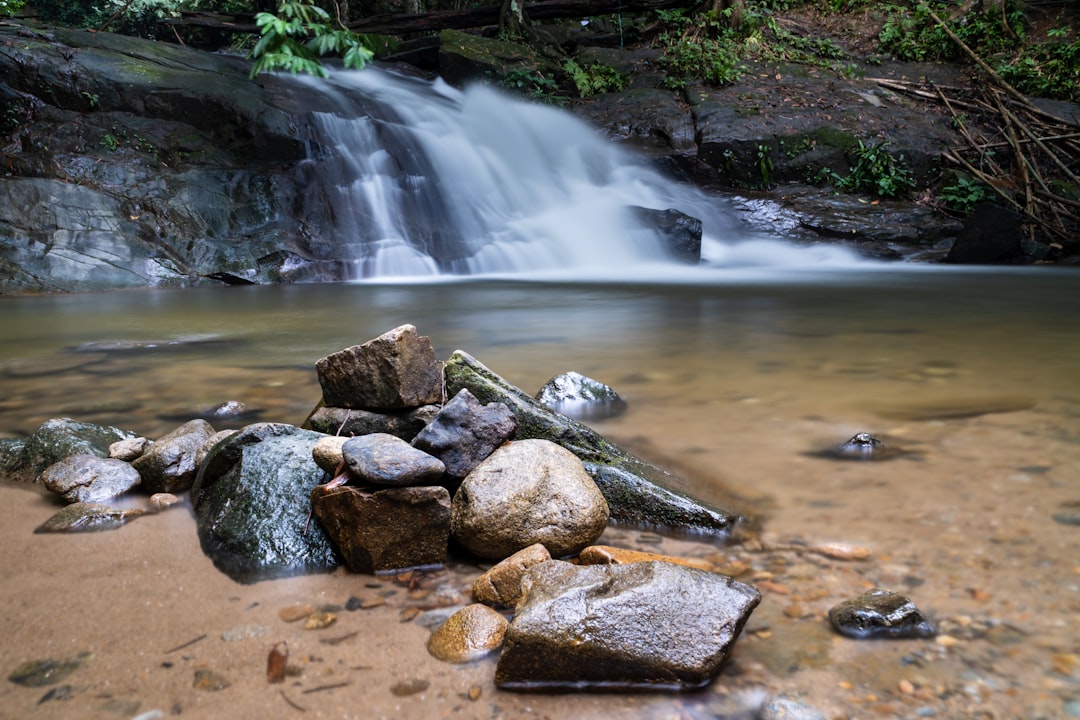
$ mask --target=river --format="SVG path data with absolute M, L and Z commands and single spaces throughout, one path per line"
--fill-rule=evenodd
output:
M 497 691 L 491 683 L 493 659 L 463 667 L 440 664 L 423 652 L 424 629 L 402 615 L 425 591 L 448 602 L 463 599 L 479 568 L 463 561 L 414 589 L 393 579 L 334 574 L 237 586 L 202 557 L 187 509 L 140 519 L 114 532 L 76 536 L 33 535 L 57 505 L 28 488 L 0 485 L 4 630 L 0 667 L 7 674 L 22 661 L 90 654 L 66 682 L 67 698 L 5 682 L 0 688 L 0 716 L 121 717 L 156 710 L 199 717 L 303 716 L 308 717 L 736 717 L 778 693 L 802 700 L 832 717 L 1060 717 L 1080 711 L 1080 527 L 1072 524 L 1080 510 L 1080 274 L 1061 268 L 980 269 L 870 264 L 858 267 L 712 269 L 648 282 L 480 279 L 409 284 L 377 283 L 153 290 L 81 295 L 0 298 L 0 433 L 23 437 L 48 418 L 64 416 L 126 428 L 154 437 L 229 400 L 247 406 L 243 417 L 212 421 L 218 429 L 266 419 L 300 424 L 319 398 L 315 360 L 407 322 L 429 337 L 441 359 L 460 348 L 530 393 L 555 374 L 573 369 L 613 386 L 630 406 L 621 416 L 593 423 L 607 437 L 677 472 L 693 495 L 749 513 L 756 524 L 750 544 L 730 546 L 613 527 L 605 542 L 715 559 L 761 589 L 764 597 L 724 671 L 707 691 L 690 695 L 519 695 Z M 942 628 L 938 640 L 859 642 L 832 635 L 824 618 L 830 606 L 873 585 L 904 592 Z M 277 611 L 296 602 L 341 605 L 351 596 L 372 599 L 371 610 L 340 611 L 336 627 L 306 632 L 277 618 Z M 836 461 L 814 454 L 864 430 L 907 452 L 884 462 Z M 288 641 L 297 675 L 279 687 L 265 684 L 265 655 L 278 640 Z M 833 542 L 868 548 L 870 561 L 840 561 L 800 549 Z M 201 666 L 223 673 L 232 684 L 218 693 L 192 688 L 192 672 Z M 402 680 L 422 680 L 429 685 L 412 695 L 390 691 Z M 262 626 L 264 634 L 226 642 L 224 632 Z

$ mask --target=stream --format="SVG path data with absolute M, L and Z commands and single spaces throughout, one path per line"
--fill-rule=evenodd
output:
M 112 532 L 66 537 L 31 534 L 58 506 L 25 486 L 0 485 L 4 630 L 0 667 L 7 674 L 22 661 L 89 654 L 67 681 L 69 697 L 44 697 L 49 689 L 0 684 L 0 706 L 15 716 L 130 717 L 155 710 L 199 717 L 231 716 L 322 717 L 748 717 L 766 698 L 793 697 L 831 717 L 1073 717 L 1080 713 L 1080 382 L 1080 275 L 1061 268 L 959 268 L 862 263 L 682 270 L 646 279 L 488 279 L 131 291 L 102 294 L 0 298 L 0 433 L 25 437 L 46 419 L 63 416 L 130 429 L 153 438 L 230 400 L 245 404 L 243 416 L 210 420 L 219 429 L 260 421 L 302 422 L 319 398 L 315 360 L 408 322 L 430 337 L 440 359 L 459 347 L 531 394 L 553 375 L 573 369 L 613 386 L 630 406 L 621 416 L 593 423 L 602 434 L 677 473 L 698 498 L 744 511 L 753 519 L 748 543 L 728 545 L 612 527 L 603 542 L 716 560 L 762 590 L 763 598 L 720 677 L 705 691 L 688 695 L 522 695 L 497 691 L 491 683 L 494 660 L 452 667 L 426 656 L 423 629 L 407 612 L 462 600 L 480 567 L 461 561 L 413 588 L 397 579 L 344 573 L 238 585 L 216 571 L 201 553 L 187 509 L 146 517 Z M 874 585 L 905 593 L 940 626 L 937 640 L 853 641 L 831 634 L 825 617 L 831 606 Z M 906 452 L 884 462 L 836 461 L 815 454 L 863 430 Z M 339 606 L 339 622 L 321 636 L 281 622 L 277 611 L 298 601 Z M 266 652 L 280 639 L 288 642 L 296 672 L 282 687 L 265 684 Z M 845 561 L 801 551 L 827 542 L 867 548 L 870 560 Z M 194 686 L 191 673 L 201 666 L 224 673 L 231 686 L 213 693 Z M 368 610 L 340 611 L 350 596 L 373 601 Z M 226 641 L 228 630 L 261 626 L 265 632 Z

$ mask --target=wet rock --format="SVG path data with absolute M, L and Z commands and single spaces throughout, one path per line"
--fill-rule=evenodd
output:
M 412 440 L 439 412 L 439 405 L 427 405 L 402 411 L 381 413 L 368 410 L 334 407 L 317 407 L 304 424 L 304 428 L 336 436 L 359 436 L 378 432 L 391 434 L 406 440 Z
M 63 660 L 47 659 L 21 662 L 8 676 L 8 680 L 24 687 L 43 687 L 56 684 L 67 678 L 70 674 L 80 667 L 89 654 L 84 653 L 71 660 Z
M 536 543 L 521 550 L 506 558 L 485 572 L 475 580 L 472 589 L 473 598 L 478 602 L 507 606 L 516 605 L 522 594 L 522 580 L 526 571 L 533 566 L 552 559 L 550 554 L 544 545 Z
M 757 720 L 827 720 L 826 715 L 807 703 L 795 698 L 779 695 L 766 701 L 761 708 L 757 716 Z
M 347 567 L 353 572 L 366 573 L 423 566 L 445 564 L 450 532 L 450 493 L 441 486 L 394 488 L 367 493 L 350 486 L 331 488 L 317 486 L 311 493 L 311 505 L 314 515 L 330 537 Z
M 140 473 L 143 485 L 148 492 L 183 492 L 189 490 L 198 471 L 197 456 L 207 441 L 215 432 L 212 426 L 204 420 L 196 419 L 182 425 L 159 439 L 142 455 L 132 462 L 132 466 Z
M 156 493 L 151 495 L 148 502 L 150 509 L 154 512 L 161 512 L 182 502 L 181 498 L 170 493 Z
M 496 670 L 496 684 L 503 689 L 594 688 L 690 689 L 705 686 L 715 677 L 761 595 L 754 588 L 724 576 L 662 562 L 647 562 L 624 565 L 577 566 L 553 560 L 530 568 L 525 577 L 525 594 L 508 629 L 504 648 Z
M 430 685 L 429 681 L 417 678 L 411 678 L 394 683 L 390 689 L 392 694 L 398 697 L 407 697 L 425 691 Z
M 343 444 L 352 438 L 348 436 L 328 436 L 320 439 L 313 448 L 312 453 L 314 462 L 329 475 L 334 476 L 344 461 L 342 450 Z
M 463 478 L 498 447 L 513 437 L 517 427 L 517 419 L 507 407 L 500 403 L 490 403 L 483 405 L 466 389 L 462 389 L 446 404 L 436 416 L 412 441 L 414 446 L 440 459 L 444 464 L 448 475 L 459 480 Z
M 346 466 L 353 476 L 362 482 L 390 486 L 408 486 L 438 483 L 445 475 L 445 467 L 442 461 L 394 436 L 382 432 L 348 439 L 342 446 L 342 456 Z
M 260 423 L 248 426 L 215 445 L 206 458 L 192 487 L 191 498 L 202 548 L 218 568 L 239 582 L 253 582 L 257 580 L 333 569 L 339 562 L 328 537 L 318 523 L 310 522 L 308 498 L 312 489 L 322 481 L 324 474 L 312 459 L 312 448 L 322 435 L 280 423 Z
M 108 457 L 129 462 L 130 462 L 141 456 L 151 444 L 151 441 L 144 437 L 137 437 L 126 440 L 119 441 L 111 444 L 108 449 Z
M 574 419 L 583 420 L 595 420 L 614 417 L 626 411 L 626 403 L 615 390 L 600 382 L 576 372 L 570 371 L 554 377 L 547 382 L 536 395 L 536 399 L 545 406 Z
M 981 202 L 973 208 L 945 259 L 948 263 L 967 264 L 996 264 L 1024 261 L 1024 251 L 1022 243 L 1024 238 L 1023 216 L 1011 209 L 989 202 Z
M 808 453 L 813 456 L 842 460 L 875 461 L 889 460 L 908 454 L 903 449 L 889 445 L 870 433 L 861 432 L 856 434 L 842 444 L 830 447 L 821 451 Z
M 642 224 L 655 230 L 661 241 L 663 247 L 674 260 L 689 264 L 698 264 L 701 259 L 702 221 L 675 209 L 662 210 L 640 207 L 633 208 L 635 218 Z
M 109 447 L 116 442 L 138 437 L 135 433 L 108 426 L 102 426 L 80 422 L 67 418 L 55 418 L 45 422 L 23 443 L 10 445 L 2 466 L 10 480 L 34 482 L 46 468 L 72 455 L 85 454 L 103 457 L 109 457 Z
M 569 450 L 580 458 L 607 501 L 613 520 L 626 523 L 712 533 L 728 533 L 739 519 L 738 515 L 711 507 L 666 487 L 678 483 L 677 479 L 663 470 L 636 457 L 607 441 L 590 428 L 546 407 L 493 372 L 467 353 L 457 350 L 444 367 L 448 393 L 456 393 L 466 387 L 481 403 L 500 402 L 509 407 L 519 421 L 516 436 L 519 440 L 533 438 L 550 440 Z
M 716 566 L 705 560 L 670 556 L 603 545 L 593 545 L 582 550 L 579 555 L 578 562 L 583 565 L 614 564 L 626 564 L 636 562 L 661 561 L 696 568 L 707 571 L 714 571 Z
M 35 529 L 35 533 L 72 532 L 89 532 L 115 529 L 132 519 L 144 515 L 147 511 L 134 508 L 120 509 L 97 503 L 75 502 L 62 509 Z
M 337 618 L 336 614 L 331 612 L 313 612 L 304 619 L 303 629 L 308 630 L 314 630 L 323 629 L 330 626 L 336 622 Z
M 1080 526 L 1080 512 L 1067 512 L 1063 513 L 1057 513 L 1053 515 L 1053 520 L 1058 523 L 1068 525 Z
M 224 429 L 216 432 L 205 440 L 196 453 L 196 465 L 201 468 L 209 452 L 220 442 L 236 434 L 237 429 Z
M 498 449 L 465 478 L 453 499 L 451 525 L 454 539 L 478 557 L 500 560 L 534 543 L 542 543 L 553 556 L 571 555 L 597 539 L 607 525 L 609 513 L 606 501 L 578 459 L 566 449 L 546 440 L 522 440 L 509 443 Z
M 432 633 L 427 644 L 428 652 L 434 657 L 445 662 L 458 663 L 466 663 L 481 658 L 502 646 L 508 622 L 501 614 L 483 604 L 473 603 L 457 611 Z
M 316 367 L 325 405 L 334 407 L 394 410 L 442 402 L 442 381 L 440 367 L 428 337 L 418 335 L 414 325 L 403 325 L 365 343 L 348 348 L 318 360 Z
M 834 629 L 843 636 L 859 639 L 904 639 L 933 637 L 936 633 L 935 627 L 909 598 L 887 590 L 873 589 L 861 595 L 838 604 L 829 610 L 829 619 Z
M 73 455 L 46 468 L 41 474 L 38 479 L 43 485 L 69 502 L 101 503 L 110 500 L 129 491 L 140 483 L 139 473 L 128 463 L 121 460 L 100 457 L 93 455 Z

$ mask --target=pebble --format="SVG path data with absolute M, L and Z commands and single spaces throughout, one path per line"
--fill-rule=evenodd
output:
M 70 532 L 89 532 L 116 529 L 131 519 L 144 515 L 147 511 L 135 508 L 127 509 L 120 509 L 97 503 L 76 502 L 64 507 L 35 530 L 35 533 Z
M 424 691 L 430 686 L 430 682 L 422 679 L 413 678 L 395 683 L 391 688 L 391 691 L 395 696 L 402 697 L 413 695 Z
M 316 630 L 328 627 L 336 622 L 337 617 L 334 613 L 328 612 L 314 612 L 307 616 L 303 626 L 305 630 Z
M 230 642 L 253 638 L 261 636 L 267 632 L 267 626 L 263 625 L 245 625 L 230 629 L 222 634 L 222 640 L 226 642 Z
M 466 663 L 480 658 L 501 647 L 509 623 L 501 614 L 485 605 L 477 603 L 466 606 L 454 614 L 431 634 L 427 644 L 427 649 L 432 656 L 440 660 L 453 663 Z
M 1067 525 L 1080 526 L 1080 512 L 1070 512 L 1066 513 L 1060 513 L 1053 515 L 1054 522 Z
M 781 695 L 768 700 L 761 708 L 757 716 L 758 720 L 827 720 L 826 716 L 814 707 L 800 700 Z
M 279 618 L 285 622 L 294 622 L 306 618 L 316 612 L 315 609 L 311 604 L 304 603 L 294 605 L 280 609 L 278 613 Z
M 155 493 L 149 497 L 149 506 L 153 512 L 160 512 L 183 501 L 181 498 L 171 493 Z
M 220 674 L 208 668 L 197 668 L 194 672 L 193 688 L 208 691 L 217 691 L 222 690 L 230 686 L 230 683 Z
M 79 667 L 88 655 L 83 654 L 74 659 L 61 661 L 50 659 L 27 661 L 19 664 L 8 676 L 9 681 L 25 687 L 42 687 L 57 684 Z
M 579 555 L 579 563 L 583 565 L 604 564 L 624 564 L 636 562 L 662 561 L 709 571 L 715 570 L 715 566 L 709 561 L 700 559 L 677 557 L 644 551 L 632 550 L 603 545 L 593 545 L 583 549 Z

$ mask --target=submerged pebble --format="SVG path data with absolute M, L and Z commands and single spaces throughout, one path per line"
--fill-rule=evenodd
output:
M 933 637 L 937 630 L 910 599 L 888 590 L 874 589 L 838 604 L 829 611 L 829 618 L 834 629 L 842 635 L 857 639 L 904 639 Z
M 424 691 L 430 686 L 430 682 L 422 679 L 412 678 L 395 683 L 391 688 L 392 694 L 399 697 L 403 697 L 413 695 Z
M 498 612 L 482 604 L 475 603 L 467 606 L 458 611 L 432 633 L 427 644 L 427 649 L 432 656 L 440 660 L 453 663 L 464 663 L 479 659 L 502 646 L 508 624 L 507 620 Z
M 859 432 L 842 444 L 830 447 L 823 450 L 809 453 L 810 455 L 825 458 L 842 460 L 873 461 L 889 460 L 907 454 L 903 449 L 887 445 L 881 440 L 869 432 Z
M 71 660 L 55 660 L 50 658 L 41 660 L 26 661 L 18 665 L 8 676 L 8 680 L 24 687 L 42 687 L 57 684 L 63 680 L 75 670 L 80 667 L 83 661 L 87 658 L 89 654 L 83 654 Z
M 146 510 L 134 508 L 120 509 L 97 503 L 76 502 L 63 508 L 36 529 L 34 533 L 87 532 L 109 530 L 119 527 L 131 519 L 146 514 Z
M 208 668 L 197 668 L 194 672 L 193 688 L 208 691 L 217 691 L 225 689 L 229 687 L 230 683 L 224 676 L 217 672 Z

